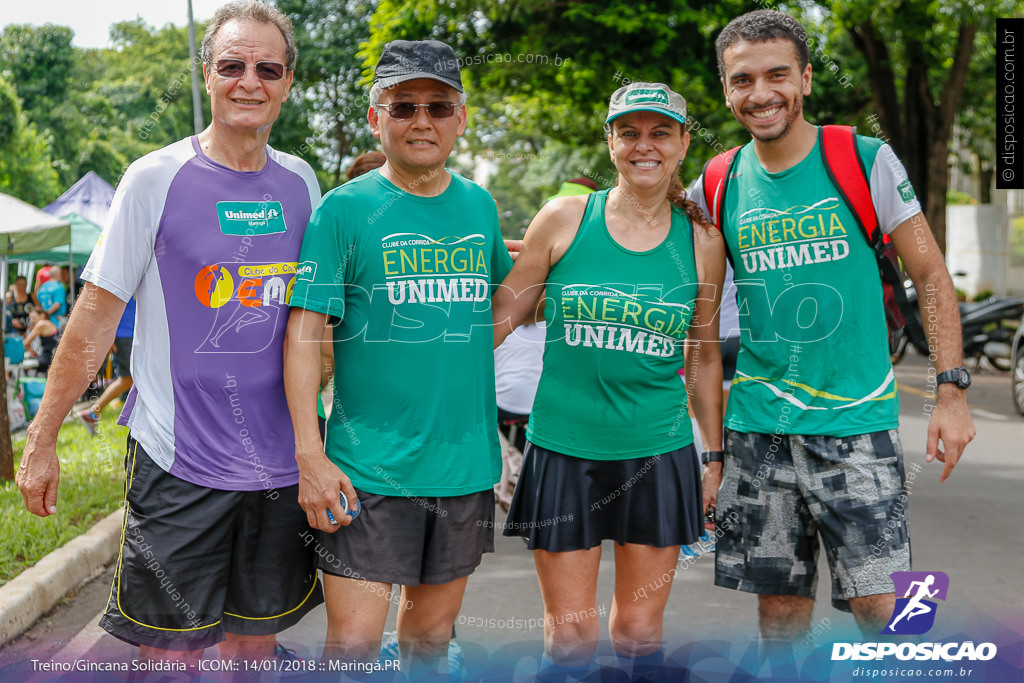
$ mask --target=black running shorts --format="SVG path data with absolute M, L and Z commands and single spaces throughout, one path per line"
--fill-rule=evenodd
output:
M 362 511 L 350 524 L 330 533 L 316 531 L 307 538 L 315 552 L 318 566 L 326 574 L 376 582 L 416 586 L 421 584 L 442 585 L 471 574 L 480 563 L 483 553 L 494 552 L 494 491 L 490 489 L 481 492 L 451 497 L 387 496 L 356 490 Z
M 297 501 L 297 486 L 259 491 L 226 491 L 199 486 L 170 475 L 153 462 L 137 441 L 128 437 L 126 500 L 121 546 L 107 609 L 99 624 L 112 635 L 131 644 L 174 650 L 202 649 L 223 640 L 225 632 L 243 635 L 270 635 L 290 627 L 323 600 L 312 553 L 302 539 L 309 529 L 306 516 Z

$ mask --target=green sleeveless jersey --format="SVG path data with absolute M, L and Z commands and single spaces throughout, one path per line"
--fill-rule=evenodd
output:
M 671 451 L 693 443 L 693 434 L 687 410 L 685 383 L 678 373 L 684 366 L 683 343 L 693 313 L 698 284 L 690 223 L 682 212 L 673 210 L 669 233 L 660 246 L 645 252 L 628 251 L 612 238 L 604 221 L 608 189 L 591 195 L 577 235 L 562 258 L 549 271 L 546 294 L 547 336 L 543 371 L 529 423 L 528 438 L 539 446 L 568 455 L 598 460 L 617 460 L 649 456 Z
M 728 402 L 726 426 L 735 431 L 777 434 L 821 435 L 842 437 L 898 427 L 896 384 L 889 356 L 881 283 L 875 257 L 856 219 L 827 174 L 818 145 L 801 162 L 780 173 L 767 173 L 758 161 L 751 144 L 740 149 L 729 183 L 723 215 L 724 234 L 734 267 L 741 323 L 741 346 Z M 857 140 L 865 166 L 872 170 L 882 141 L 861 137 Z

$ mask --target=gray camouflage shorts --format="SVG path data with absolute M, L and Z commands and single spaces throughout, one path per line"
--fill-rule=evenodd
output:
M 739 519 L 717 539 L 715 585 L 759 594 L 815 597 L 819 536 L 824 545 L 832 577 L 832 602 L 835 607 L 849 612 L 849 598 L 894 592 L 890 572 L 910 570 L 910 550 L 902 450 L 896 430 L 842 437 L 754 434 L 726 430 L 725 460 L 717 504 L 717 519 Z

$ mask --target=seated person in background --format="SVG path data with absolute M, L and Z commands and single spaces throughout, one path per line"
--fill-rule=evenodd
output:
M 10 323 L 8 329 L 13 329 L 23 336 L 29 327 L 29 313 L 34 307 L 30 296 L 27 291 L 27 279 L 23 276 L 18 276 L 8 293 L 6 302 Z
M 38 358 L 38 370 L 40 375 L 46 375 L 53 358 L 53 355 L 57 345 L 57 327 L 41 309 L 32 309 L 29 314 L 29 330 L 23 342 L 27 354 Z M 38 337 L 40 348 L 38 352 L 31 346 L 31 342 Z

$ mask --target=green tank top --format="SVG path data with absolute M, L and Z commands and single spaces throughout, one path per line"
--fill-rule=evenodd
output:
M 698 284 L 690 223 L 682 212 L 674 209 L 667 238 L 656 248 L 643 252 L 628 251 L 609 235 L 604 217 L 608 189 L 591 194 L 577 235 L 562 258 L 551 269 L 548 278 L 546 308 L 547 334 L 543 370 L 529 424 L 528 437 L 536 445 L 571 456 L 600 460 L 621 460 L 665 453 L 693 443 L 684 382 L 679 372 L 684 367 L 683 344 L 693 313 Z

